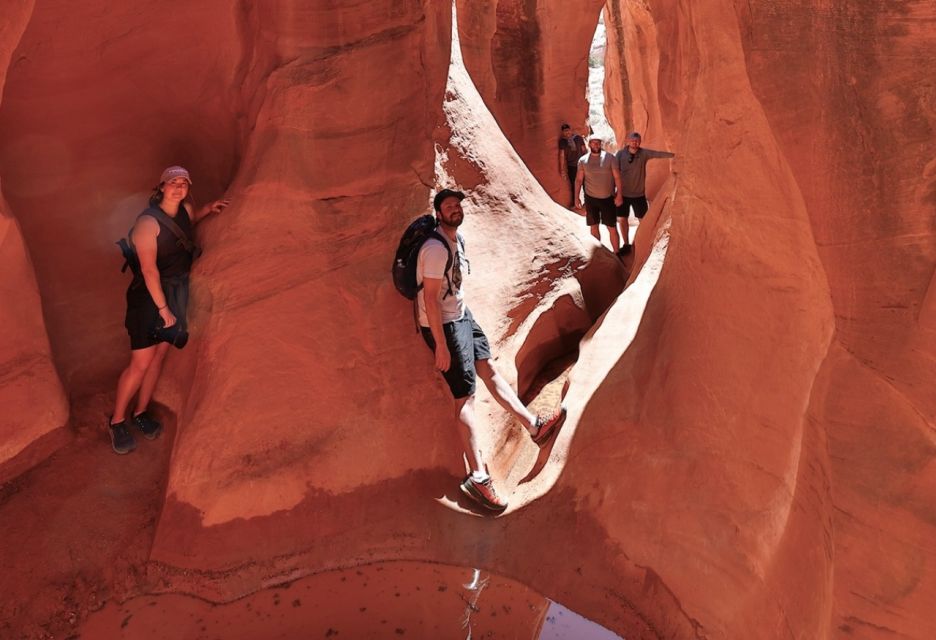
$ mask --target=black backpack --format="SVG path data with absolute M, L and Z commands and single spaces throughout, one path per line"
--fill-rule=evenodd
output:
M 417 283 L 416 271 L 419 251 L 425 241 L 431 238 L 438 239 L 445 248 L 448 254 L 445 269 L 445 274 L 448 287 L 445 297 L 452 293 L 452 288 L 449 272 L 452 266 L 453 256 L 448 243 L 437 230 L 438 222 L 432 214 L 425 214 L 412 222 L 403 233 L 396 252 L 392 268 L 392 275 L 395 287 L 406 299 L 415 300 L 422 285 Z M 460 234 L 456 238 L 464 254 L 464 241 Z

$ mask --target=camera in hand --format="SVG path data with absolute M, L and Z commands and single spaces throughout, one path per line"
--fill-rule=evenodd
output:
M 183 328 L 179 322 L 177 322 L 169 327 L 163 327 L 157 328 L 154 332 L 154 338 L 159 342 L 167 342 L 179 349 L 184 348 L 187 343 L 189 336 L 188 331 Z

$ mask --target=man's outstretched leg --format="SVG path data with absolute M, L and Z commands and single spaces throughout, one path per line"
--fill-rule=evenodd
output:
M 474 410 L 474 392 L 467 397 L 455 400 L 458 408 L 458 429 L 468 460 L 471 471 L 460 486 L 460 490 L 467 496 L 493 511 L 503 511 L 507 506 L 507 502 L 498 496 L 484 461 L 477 432 Z
M 498 404 L 519 420 L 527 430 L 534 442 L 541 444 L 547 440 L 561 422 L 566 410 L 562 406 L 554 414 L 538 416 L 531 413 L 523 404 L 514 390 L 500 374 L 488 359 L 476 361 L 475 365 L 477 374 L 482 380 Z

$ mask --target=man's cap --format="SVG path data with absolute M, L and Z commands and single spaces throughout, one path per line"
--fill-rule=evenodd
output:
M 626 137 L 626 139 L 630 140 L 631 139 L 635 139 L 639 140 L 641 139 L 641 135 L 637 132 L 635 131 L 631 131 L 633 132 L 628 133 Z
M 180 166 L 171 166 L 164 170 L 160 178 L 160 184 L 164 183 L 176 178 L 184 178 L 191 186 L 192 182 L 189 171 Z
M 602 136 L 594 133 L 589 136 L 589 142 L 592 141 L 596 141 L 603 142 L 604 140 Z
M 433 206 L 436 211 L 440 211 L 442 202 L 449 197 L 454 197 L 461 201 L 467 196 L 462 192 L 449 189 L 443 189 L 436 194 L 433 201 Z

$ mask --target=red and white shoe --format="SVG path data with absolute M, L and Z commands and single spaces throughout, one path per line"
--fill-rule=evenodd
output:
M 531 435 L 533 442 L 540 446 L 546 443 L 555 432 L 558 427 L 563 423 L 566 416 L 566 409 L 563 404 L 558 410 L 551 415 L 547 416 L 537 416 L 536 423 L 536 431 L 535 435 Z
M 460 484 L 460 490 L 468 497 L 487 509 L 496 512 L 503 512 L 508 506 L 507 502 L 499 497 L 493 485 L 492 479 L 489 477 L 483 481 L 477 481 L 470 475 Z

